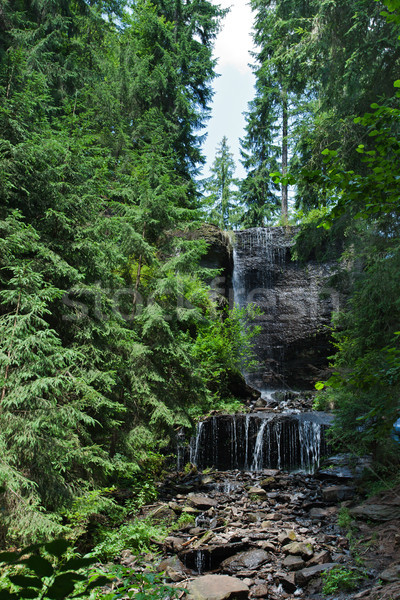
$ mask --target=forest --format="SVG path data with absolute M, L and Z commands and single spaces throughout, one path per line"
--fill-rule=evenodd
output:
M 335 348 L 329 380 L 316 383 L 318 407 L 335 406 L 334 435 L 357 454 L 372 454 L 379 477 L 398 483 L 399 451 L 390 434 L 400 414 L 400 0 L 251 0 L 253 15 L 255 94 L 248 108 L 241 152 L 246 178 L 235 180 L 233 159 L 225 137 L 219 146 L 210 177 L 202 180 L 202 144 L 210 110 L 217 67 L 212 48 L 227 11 L 208 0 L 0 0 L 0 471 L 1 545 L 4 550 L 63 538 L 99 547 L 97 557 L 107 558 L 123 533 L 124 519 L 156 496 L 155 478 L 159 476 L 180 427 L 193 428 L 196 419 L 214 409 L 236 410 L 238 403 L 228 382 L 252 361 L 252 331 L 245 325 L 252 315 L 244 309 L 221 310 L 210 293 L 210 282 L 219 273 L 200 264 L 208 243 L 195 233 L 207 222 L 226 230 L 279 225 L 299 227 L 294 255 L 298 261 L 334 259 L 341 265 L 334 283 L 349 296 L 345 309 L 333 317 L 332 336 Z M 134 498 L 122 507 L 116 500 L 116 490 L 127 487 L 134 490 Z M 90 515 L 106 515 L 97 529 Z

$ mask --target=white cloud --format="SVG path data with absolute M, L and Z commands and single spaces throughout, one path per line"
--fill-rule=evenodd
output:
M 223 21 L 222 29 L 217 38 L 215 44 L 214 54 L 218 61 L 217 71 L 226 66 L 232 66 L 238 69 L 242 74 L 249 70 L 248 63 L 252 60 L 249 53 L 253 46 L 251 31 L 253 20 L 252 12 L 248 0 L 215 0 L 224 8 L 232 8 Z

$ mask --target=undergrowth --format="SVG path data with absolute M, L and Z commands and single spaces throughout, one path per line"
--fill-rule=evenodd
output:
M 348 569 L 344 567 L 336 567 L 328 572 L 322 573 L 323 585 L 323 595 L 329 595 L 335 593 L 338 591 L 351 591 L 356 589 L 363 577 L 361 573 L 357 570 Z

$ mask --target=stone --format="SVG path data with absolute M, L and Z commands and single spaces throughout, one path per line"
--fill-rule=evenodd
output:
M 251 495 L 255 495 L 261 497 L 266 497 L 266 491 L 259 487 L 253 486 L 248 489 L 248 494 Z
M 338 485 L 334 486 L 323 487 L 321 491 L 323 499 L 327 502 L 339 502 L 353 498 L 355 494 L 354 488 L 348 486 L 342 485 Z
M 369 504 L 365 503 L 367 504 L 360 505 L 353 508 L 349 511 L 351 515 L 357 518 L 382 522 L 400 518 L 400 505 L 397 506 L 392 504 Z
M 201 512 L 199 509 L 189 506 L 185 506 L 182 510 L 182 512 L 190 514 L 197 515 Z
M 386 569 L 379 575 L 379 579 L 386 583 L 392 583 L 399 582 L 400 580 L 400 565 L 398 564 L 399 565 L 394 565 Z
M 121 551 L 121 564 L 126 567 L 132 568 L 137 562 L 137 556 L 133 554 L 132 553 L 129 549 L 128 549 Z
M 296 533 L 292 530 L 287 530 L 278 535 L 278 542 L 283 545 L 286 544 L 296 541 Z
M 309 511 L 309 515 L 312 520 L 321 520 L 330 517 L 334 515 L 338 512 L 338 508 L 335 506 L 333 507 L 323 508 L 319 508 L 317 507 L 313 508 Z
M 289 571 L 294 571 L 303 568 L 305 565 L 303 559 L 297 556 L 292 555 L 288 555 L 283 561 L 282 565 L 287 568 L 288 568 Z
M 204 476 L 203 476 L 201 480 L 202 485 L 206 485 L 210 484 L 214 482 L 214 478 L 212 476 L 208 475 Z
M 313 556 L 307 563 L 307 567 L 315 566 L 316 565 L 325 564 L 331 562 L 331 555 L 329 551 L 328 550 L 324 550 Z
M 167 577 L 174 582 L 178 582 L 186 579 L 190 572 L 184 565 L 177 556 L 173 556 L 161 561 L 157 568 L 157 572 L 165 572 L 166 577 Z
M 269 488 L 273 486 L 276 482 L 276 478 L 271 476 L 262 480 L 260 483 L 260 487 L 265 488 Z
M 261 527 L 264 529 L 269 529 L 275 526 L 275 522 L 270 520 L 265 520 L 261 522 Z
M 308 567 L 298 571 L 295 574 L 295 579 L 296 585 L 302 587 L 305 585 L 313 578 L 320 575 L 322 573 L 330 570 L 339 565 L 336 563 L 327 563 L 320 565 L 316 565 L 312 567 Z
M 275 477 L 281 472 L 277 469 L 263 469 L 262 473 L 266 478 Z
M 200 495 L 193 494 L 189 494 L 188 497 L 189 502 L 196 508 L 206 510 L 210 508 L 218 507 L 218 503 L 215 499 Z
M 205 575 L 197 578 L 188 585 L 188 596 L 185 597 L 189 600 L 227 600 L 231 599 L 240 600 L 246 600 L 249 595 L 249 587 L 237 578 L 226 575 Z
M 308 543 L 298 542 L 293 542 L 288 544 L 287 544 L 282 547 L 282 551 L 288 554 L 297 555 L 307 558 L 311 558 L 314 553 L 313 549 L 312 544 Z
M 168 504 L 169 508 L 172 510 L 176 513 L 180 514 L 182 511 L 183 506 L 180 504 L 174 501 L 170 501 Z
M 268 585 L 264 583 L 265 584 L 260 584 L 252 588 L 252 596 L 256 598 L 267 598 L 269 592 Z
M 178 552 L 183 548 L 182 544 L 186 541 L 184 540 L 186 539 L 178 537 L 174 536 L 169 536 L 165 538 L 164 542 L 165 546 L 174 550 Z
M 166 522 L 171 523 L 176 520 L 176 513 L 166 504 L 162 504 L 151 511 L 148 516 L 155 522 Z
M 291 593 L 296 592 L 295 591 L 297 587 L 295 579 L 295 575 L 292 573 L 290 573 L 286 575 L 279 575 L 279 581 L 285 591 L 291 594 Z
M 257 569 L 261 565 L 266 562 L 270 560 L 270 554 L 262 549 L 255 549 L 244 552 L 241 552 L 233 556 L 228 558 L 221 563 L 221 568 L 225 571 L 231 572 L 233 571 L 237 571 L 244 568 L 247 569 Z
M 275 552 L 276 550 L 276 548 L 273 543 L 270 543 L 272 542 L 261 540 L 263 541 L 259 541 L 257 545 L 261 548 L 267 551 L 271 552 Z

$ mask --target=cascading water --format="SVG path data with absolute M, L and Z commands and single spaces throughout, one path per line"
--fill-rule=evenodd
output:
M 319 464 L 320 458 L 328 452 L 324 433 L 331 423 L 331 417 L 322 413 L 282 414 L 259 413 L 215 416 L 198 424 L 196 434 L 191 441 L 188 459 L 200 469 L 213 467 L 222 471 L 238 469 L 242 470 L 259 471 L 265 468 L 275 468 L 289 470 L 303 470 L 308 471 Z
M 241 308 L 254 303 L 262 312 L 255 323 L 262 328 L 255 341 L 255 352 L 260 367 L 254 372 L 245 374 L 246 381 L 261 392 L 266 412 L 227 416 L 214 416 L 197 424 L 196 434 L 190 442 L 189 453 L 182 446 L 179 450 L 179 465 L 185 457 L 200 468 L 213 467 L 223 471 L 235 469 L 257 471 L 267 468 L 312 470 L 327 451 L 324 433 L 329 425 L 329 419 L 311 414 L 267 413 L 268 405 L 272 403 L 277 390 L 283 398 L 292 384 L 308 389 L 318 369 L 326 365 L 326 358 L 330 352 L 324 326 L 329 324 L 332 311 L 338 308 L 336 293 L 322 299 L 321 290 L 334 269 L 333 265 L 312 263 L 302 266 L 291 260 L 291 248 L 294 242 L 294 230 L 281 227 L 257 228 L 236 232 L 236 241 L 233 251 L 233 294 L 235 304 Z M 286 402 L 280 401 L 279 406 L 284 407 Z

